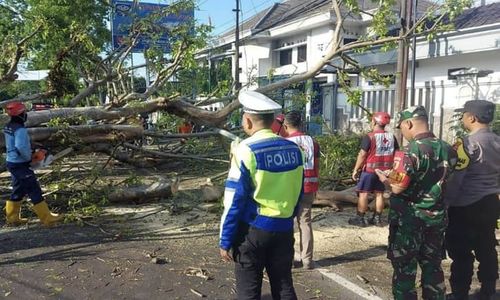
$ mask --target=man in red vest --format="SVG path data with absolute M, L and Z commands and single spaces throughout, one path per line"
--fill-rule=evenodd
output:
M 371 126 L 373 130 L 362 138 L 361 145 L 361 149 L 358 155 L 352 176 L 353 180 L 358 181 L 357 190 L 359 197 L 357 208 L 357 215 L 349 220 L 348 223 L 356 226 L 365 227 L 368 225 L 365 219 L 365 214 L 368 209 L 368 193 L 374 193 L 376 198 L 376 209 L 371 220 L 367 222 L 379 226 L 384 226 L 381 217 L 384 207 L 383 193 L 385 189 L 384 184 L 380 181 L 375 173 L 375 169 L 385 170 L 392 169 L 394 152 L 398 147 L 397 141 L 392 134 L 385 131 L 385 126 L 390 123 L 390 115 L 385 112 L 375 112 L 372 117 Z
M 291 111 L 284 116 L 280 115 L 275 119 L 282 122 L 282 126 L 275 132 L 295 143 L 301 148 L 305 155 L 304 164 L 304 192 L 303 197 L 300 202 L 296 218 L 299 231 L 299 248 L 295 252 L 294 266 L 299 267 L 301 266 L 306 269 L 314 269 L 313 256 L 313 236 L 311 210 L 312 206 L 319 184 L 319 145 L 315 142 L 311 136 L 305 134 L 301 130 L 303 124 L 302 119 L 302 114 L 297 111 Z

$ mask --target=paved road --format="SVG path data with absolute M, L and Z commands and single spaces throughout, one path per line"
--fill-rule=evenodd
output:
M 94 227 L 86 226 L 65 225 L 57 228 L 47 229 L 33 225 L 28 228 L 11 229 L 7 228 L 0 229 L 0 298 L 13 299 L 200 299 L 199 294 L 205 295 L 207 299 L 234 299 L 234 277 L 231 264 L 222 263 L 219 259 L 216 238 L 217 234 L 214 230 L 184 231 L 156 234 L 130 228 L 130 232 L 117 234 L 105 233 Z M 371 299 L 359 296 L 344 285 L 330 279 L 327 271 L 315 271 L 294 270 L 294 281 L 299 299 Z M 268 282 L 264 282 L 263 291 L 263 299 L 271 299 Z M 152 255 L 168 260 L 166 264 L 155 264 L 151 262 Z M 194 276 L 199 268 L 209 276 L 209 280 Z

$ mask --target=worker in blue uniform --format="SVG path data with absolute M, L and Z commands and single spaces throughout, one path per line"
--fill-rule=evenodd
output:
M 38 157 L 41 152 L 32 153 L 30 138 L 27 130 L 24 125 L 27 119 L 27 114 L 25 105 L 20 102 L 13 102 L 6 105 L 6 112 L 12 119 L 7 123 L 3 129 L 5 138 L 6 152 L 6 165 L 8 170 L 11 174 L 12 182 L 12 192 L 9 200 L 6 201 L 5 212 L 6 210 L 6 223 L 9 225 L 21 225 L 27 223 L 28 219 L 20 217 L 21 207 L 21 202 L 25 196 L 29 196 L 35 212 L 44 226 L 50 226 L 62 220 L 63 216 L 52 213 L 42 195 L 42 191 L 34 173 L 31 167 L 31 163 Z

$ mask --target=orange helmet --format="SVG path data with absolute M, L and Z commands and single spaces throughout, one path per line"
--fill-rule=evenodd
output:
M 20 115 L 26 111 L 26 106 L 21 102 L 14 102 L 7 104 L 6 107 L 7 114 L 10 116 L 16 116 Z
M 390 120 L 391 118 L 389 114 L 385 112 L 375 112 L 372 117 L 372 118 L 374 122 L 381 126 L 384 126 L 390 123 Z

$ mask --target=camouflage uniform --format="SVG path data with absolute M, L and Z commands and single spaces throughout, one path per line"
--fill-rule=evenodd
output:
M 414 137 L 402 151 L 396 152 L 393 169 L 389 177 L 390 181 L 406 188 L 401 194 L 392 194 L 390 199 L 388 256 L 394 268 L 393 279 L 393 294 L 395 299 L 417 299 L 415 282 L 418 263 L 422 271 L 421 281 L 423 290 L 422 297 L 426 299 L 445 299 L 444 275 L 441 266 L 443 251 L 444 233 L 447 221 L 444 202 L 442 196 L 444 183 L 456 161 L 456 154 L 450 145 L 435 137 L 430 131 Z M 397 124 L 406 119 L 428 115 L 422 106 L 409 108 L 399 113 Z

